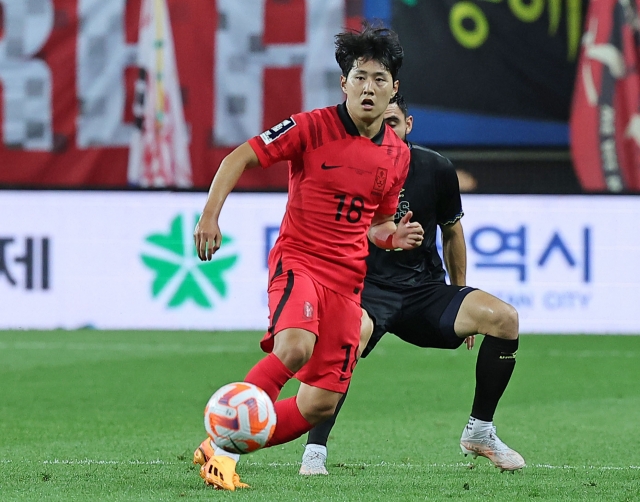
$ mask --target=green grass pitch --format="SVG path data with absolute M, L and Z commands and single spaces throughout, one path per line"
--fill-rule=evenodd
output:
M 232 493 L 215 491 L 204 485 L 191 461 L 192 451 L 204 437 L 203 408 L 210 395 L 224 383 L 240 380 L 262 355 L 258 347 L 259 333 L 52 331 L 0 331 L 0 501 L 170 500 L 364 501 L 463 500 L 545 501 L 588 500 L 640 501 L 640 336 L 522 336 L 515 373 L 494 419 L 501 438 L 525 457 L 528 467 L 514 474 L 501 473 L 484 458 L 463 457 L 457 444 L 471 408 L 476 350 L 439 351 L 412 347 L 389 335 L 356 370 L 350 394 L 328 444 L 330 476 L 306 478 L 297 475 L 304 439 L 243 457 L 237 471 L 253 488 Z M 285 396 L 296 392 L 293 381 L 284 389 Z

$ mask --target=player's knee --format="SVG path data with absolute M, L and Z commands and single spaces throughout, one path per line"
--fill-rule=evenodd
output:
M 295 372 L 302 368 L 311 357 L 316 341 L 316 336 L 309 331 L 296 329 L 287 329 L 276 334 L 274 341 L 273 353 L 279 358 L 286 367 Z
M 490 331 L 491 334 L 497 337 L 507 339 L 514 339 L 518 338 L 519 326 L 519 319 L 517 310 L 513 306 L 501 301 L 499 307 L 493 309 L 492 312 L 491 319 L 493 327 Z
M 286 367 L 293 371 L 299 371 L 308 361 L 312 354 L 312 349 L 305 344 L 299 343 L 277 348 L 278 350 L 274 349 L 274 352 Z
M 286 344 L 281 343 L 276 345 L 273 350 L 273 353 L 281 360 L 284 365 L 292 371 L 297 371 L 304 366 L 311 357 L 313 350 L 313 346 L 306 343 L 302 340 L 298 340 L 294 342 Z

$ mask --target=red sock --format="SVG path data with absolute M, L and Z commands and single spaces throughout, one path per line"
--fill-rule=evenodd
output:
M 274 403 L 274 405 L 282 388 L 293 376 L 294 372 L 287 368 L 275 354 L 270 353 L 253 367 L 245 377 L 245 381 L 256 385 L 265 391 Z
M 269 447 L 289 442 L 301 436 L 312 429 L 313 425 L 311 424 L 303 417 L 298 408 L 295 396 L 275 402 L 275 409 L 277 417 L 277 421 L 276 428 L 272 437 L 266 446 Z

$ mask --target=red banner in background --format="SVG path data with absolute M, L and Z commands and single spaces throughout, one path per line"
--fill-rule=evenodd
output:
M 3 21 L 0 37 L 0 185 L 39 187 L 126 187 L 129 146 L 135 119 L 133 115 L 139 34 L 138 28 L 141 0 L 33 0 L 29 2 L 1 2 Z M 296 112 L 338 102 L 342 98 L 339 86 L 339 69 L 333 58 L 333 36 L 346 26 L 357 27 L 359 19 L 352 0 L 217 0 L 167 0 L 172 27 L 180 88 L 188 131 L 193 186 L 207 188 L 220 162 L 233 147 Z M 239 188 L 285 188 L 288 179 L 285 165 L 250 170 L 240 179 Z
M 640 190 L 640 35 L 638 13 L 638 2 L 610 0 L 592 0 L 588 12 L 583 40 L 583 47 L 577 72 L 571 119 L 571 150 L 577 175 L 584 190 L 618 192 Z

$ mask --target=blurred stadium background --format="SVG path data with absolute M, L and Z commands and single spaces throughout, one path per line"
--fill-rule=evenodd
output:
M 9 307 L 0 320 L 0 328 L 223 329 L 262 329 L 266 322 L 266 254 L 277 235 L 286 195 L 286 165 L 246 172 L 222 215 L 228 241 L 212 264 L 196 263 L 189 238 L 206 191 L 221 159 L 235 146 L 294 113 L 340 102 L 339 72 L 333 56 L 333 36 L 345 27 L 358 28 L 362 19 L 377 19 L 398 31 L 407 54 L 399 79 L 416 125 L 409 139 L 447 154 L 460 171 L 469 255 L 469 283 L 487 289 L 519 308 L 524 333 L 640 333 L 640 321 L 634 297 L 640 283 L 640 237 L 634 215 L 640 212 L 638 20 L 634 2 L 570 0 L 432 0 L 191 0 L 0 0 L 0 301 Z
M 638 1 L 621 0 L 0 0 L 0 500 L 162 500 L 211 498 L 190 462 L 192 449 L 203 439 L 202 407 L 213 390 L 240 377 L 261 355 L 256 342 L 267 324 L 267 255 L 277 236 L 286 200 L 286 165 L 247 171 L 225 205 L 220 224 L 226 239 L 212 262 L 200 263 L 193 252 L 192 231 L 221 158 L 239 144 L 295 113 L 340 102 L 339 73 L 333 54 L 333 36 L 345 27 L 358 28 L 362 19 L 380 20 L 398 32 L 407 54 L 399 81 L 416 123 L 409 139 L 444 153 L 456 164 L 463 192 L 464 226 L 468 250 L 468 283 L 495 294 L 518 308 L 523 336 L 516 371 L 496 415 L 502 438 L 523 453 L 529 467 L 517 476 L 499 476 L 488 462 L 462 460 L 457 445 L 472 397 L 475 354 L 464 351 L 420 351 L 389 336 L 359 368 L 338 426 L 330 439 L 330 478 L 301 481 L 296 474 L 303 440 L 259 452 L 240 464 L 241 475 L 259 489 L 236 495 L 253 500 L 339 500 L 503 500 L 637 500 L 640 457 L 633 443 L 640 402 L 637 390 L 639 339 L 640 325 L 637 295 L 640 284 L 640 113 Z

